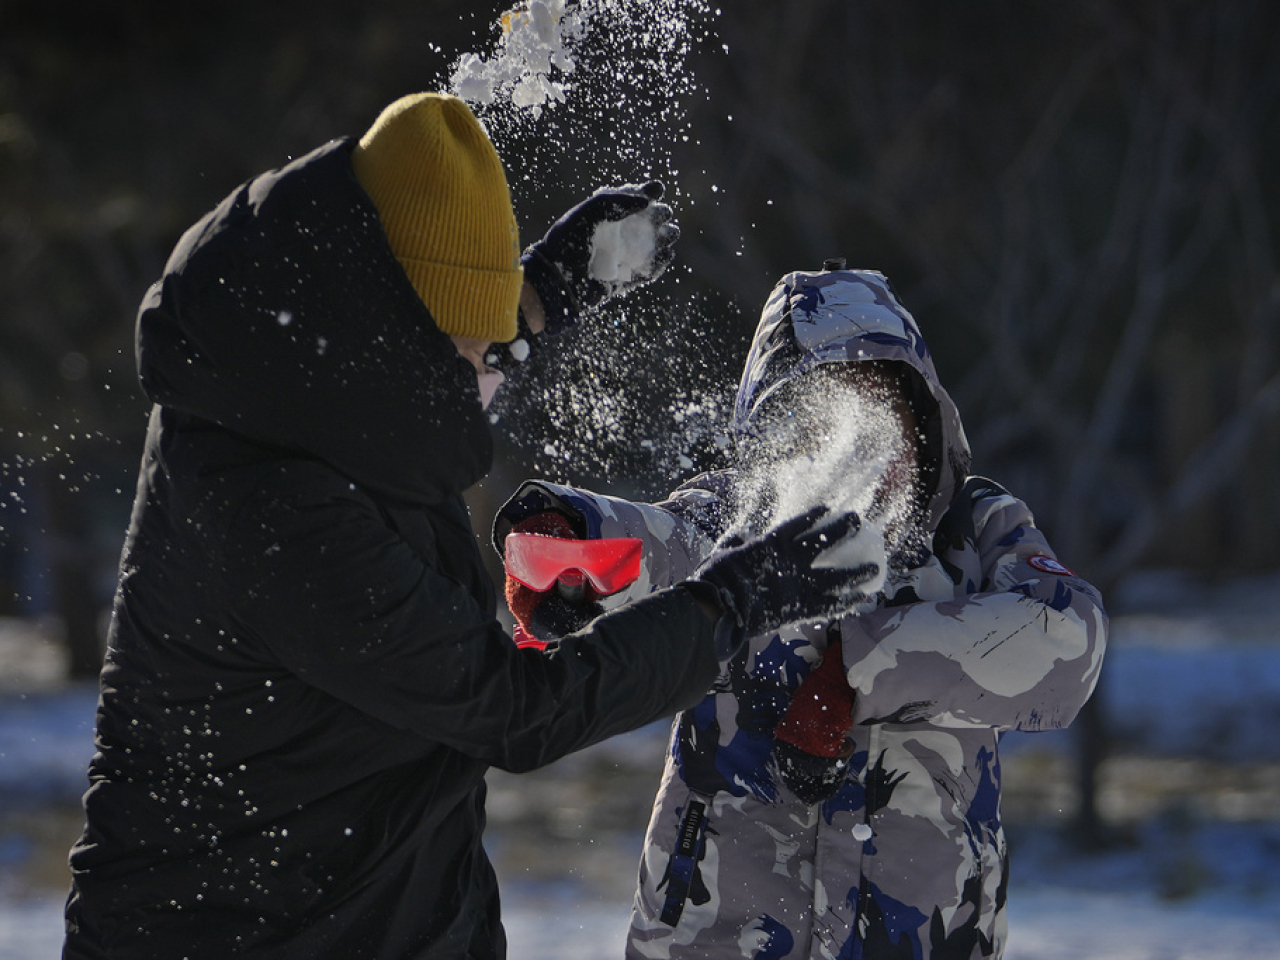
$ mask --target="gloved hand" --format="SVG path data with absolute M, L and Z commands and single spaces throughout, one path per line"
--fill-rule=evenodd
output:
M 600 595 L 589 582 L 582 583 L 580 596 L 570 599 L 561 596 L 554 587 L 546 592 L 537 591 L 506 575 L 504 591 L 508 606 L 516 621 L 514 639 L 518 646 L 531 646 L 541 649 L 550 641 L 580 629 L 604 611 L 598 602 Z M 528 533 L 572 539 L 579 539 L 569 520 L 560 513 L 547 511 L 529 517 L 513 526 L 512 533 Z
M 815 527 L 829 511 L 826 507 L 818 507 L 778 525 L 755 540 L 744 542 L 738 535 L 723 539 L 693 577 L 716 588 L 726 615 L 732 618 L 737 630 L 727 637 L 717 630 L 717 645 L 736 647 L 747 637 L 775 631 L 783 626 L 802 621 L 835 619 L 866 597 L 860 588 L 879 575 L 879 565 L 871 561 L 849 566 L 811 566 L 821 553 L 859 530 L 862 524 L 856 513 L 848 513 Z M 732 654 L 732 650 L 719 649 L 722 660 Z
M 529 246 L 521 258 L 526 280 L 532 284 L 542 302 L 547 318 L 546 332 L 553 335 L 574 324 L 582 314 L 597 307 L 609 299 L 657 278 L 674 259 L 674 246 L 680 234 L 670 206 L 658 202 L 664 191 L 663 184 L 655 180 L 645 184 L 602 188 L 563 215 L 539 241 Z
M 804 803 L 811 805 L 824 801 L 837 793 L 845 779 L 853 746 L 847 735 L 851 725 L 855 696 L 847 681 L 843 666 L 841 641 L 838 634 L 831 638 L 821 663 L 803 680 L 774 732 L 773 764 L 780 780 Z

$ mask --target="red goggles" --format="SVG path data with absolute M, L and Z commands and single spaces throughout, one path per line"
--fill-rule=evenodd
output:
M 635 538 L 618 538 L 591 540 L 565 539 L 528 533 L 511 533 L 505 538 L 505 573 L 520 583 L 538 592 L 548 591 L 558 582 L 574 587 L 586 581 L 602 595 L 614 594 L 639 578 L 641 567 L 642 540 Z

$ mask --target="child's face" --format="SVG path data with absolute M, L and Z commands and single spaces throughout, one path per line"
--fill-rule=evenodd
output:
M 900 458 L 912 467 L 918 462 L 918 424 L 900 378 L 870 363 L 828 364 L 789 383 L 776 397 L 766 401 L 766 409 L 757 415 L 751 456 L 762 454 L 772 459 L 791 459 L 814 456 L 841 434 L 850 430 L 849 417 L 858 417 L 869 422 L 862 429 L 893 430 L 900 442 Z
M 754 514 L 767 525 L 769 516 L 784 517 L 820 501 L 833 509 L 856 510 L 867 520 L 878 518 L 902 533 L 919 504 L 917 491 L 920 459 L 918 425 L 900 377 L 872 363 L 829 364 L 798 377 L 769 399 L 755 419 L 752 434 L 740 448 L 742 474 L 739 482 Z

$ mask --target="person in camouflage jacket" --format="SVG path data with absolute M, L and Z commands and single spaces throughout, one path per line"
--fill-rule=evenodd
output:
M 885 576 L 851 612 L 835 620 L 749 638 L 701 702 L 676 718 L 669 754 L 649 823 L 627 942 L 628 958 L 968 958 L 1001 956 L 1006 937 L 1007 853 L 1001 822 L 999 741 L 1004 730 L 1039 731 L 1067 726 L 1094 690 L 1105 650 L 1107 618 L 1097 591 L 1058 561 L 1026 505 L 993 481 L 969 475 L 970 452 L 956 407 L 940 383 L 920 329 L 879 272 L 843 270 L 833 268 L 785 275 L 766 302 L 740 384 L 734 416 L 746 449 L 795 407 L 796 386 L 829 371 L 892 371 L 904 389 L 914 480 L 906 524 L 875 524 L 876 503 L 869 505 L 860 537 L 880 546 Z M 494 540 L 547 511 L 568 519 L 575 537 L 639 537 L 645 544 L 640 578 L 627 589 L 595 603 L 591 612 L 623 603 L 686 577 L 714 550 L 725 529 L 749 524 L 761 504 L 743 504 L 750 467 L 698 476 L 660 504 L 639 504 L 552 483 L 526 482 L 498 514 Z

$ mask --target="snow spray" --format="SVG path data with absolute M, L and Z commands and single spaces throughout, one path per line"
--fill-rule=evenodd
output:
M 702 90 L 685 63 L 692 49 L 710 35 L 711 22 L 717 14 L 702 0 L 528 0 L 502 15 L 494 28 L 497 38 L 490 53 L 464 53 L 452 66 L 448 90 L 470 103 L 504 156 L 522 142 L 538 142 L 541 165 L 516 174 L 512 189 L 596 185 L 630 175 L 658 174 L 671 164 L 672 143 L 690 138 L 685 102 Z M 610 146 L 605 152 L 595 149 L 604 136 Z M 552 157 L 557 161 L 555 169 L 543 169 Z M 679 171 L 667 169 L 673 180 Z
M 694 141 L 686 105 L 704 92 L 685 62 L 694 48 L 709 38 L 717 11 L 700 0 L 531 0 L 500 16 L 491 49 L 463 54 L 452 66 L 447 89 L 469 102 L 503 157 L 531 156 L 530 163 L 507 165 L 515 205 L 555 195 L 572 204 L 600 186 L 663 179 L 678 218 L 694 201 L 679 196 L 679 173 L 672 153 L 677 144 Z M 657 290 L 618 298 L 562 336 L 542 374 L 536 360 L 512 377 L 511 389 L 498 395 L 489 418 L 513 446 L 523 449 L 537 472 L 568 480 L 652 477 L 654 494 L 668 491 L 679 474 L 710 465 L 705 452 L 723 452 L 729 445 L 726 422 L 743 350 L 727 340 L 709 342 L 697 335 L 703 317 L 714 311 L 707 298 L 675 291 L 679 276 L 670 272 Z M 641 269 L 638 251 L 651 247 L 655 223 L 643 214 L 599 228 L 593 240 L 590 270 L 603 283 L 625 286 Z
M 501 32 L 496 51 L 488 57 L 468 52 L 454 66 L 450 86 L 456 95 L 478 106 L 489 106 L 499 99 L 508 99 L 514 108 L 530 110 L 536 120 L 541 114 L 544 104 L 565 101 L 566 79 L 573 71 L 575 63 L 570 51 L 586 31 L 591 16 L 576 4 L 567 5 L 563 0 L 535 0 L 504 13 L 499 20 Z
M 823 553 L 814 566 L 851 567 L 870 562 L 879 565 L 878 577 L 850 592 L 844 612 L 883 589 L 890 556 L 906 544 L 911 534 L 918 472 L 901 422 L 886 398 L 848 384 L 838 384 L 825 377 L 809 389 L 761 418 L 751 438 L 743 442 L 737 511 L 728 531 L 746 537 L 758 536 L 782 522 L 821 505 L 833 516 L 855 511 L 862 520 L 861 528 Z

